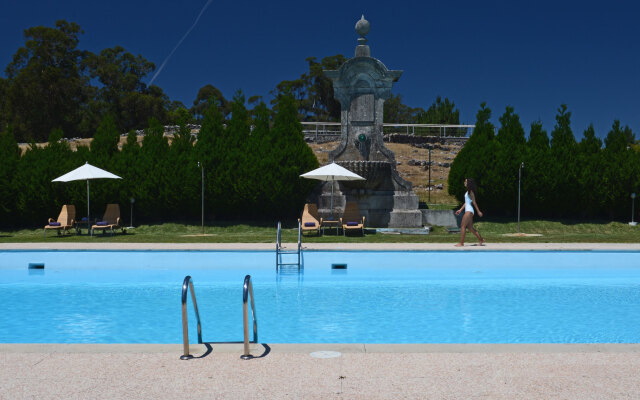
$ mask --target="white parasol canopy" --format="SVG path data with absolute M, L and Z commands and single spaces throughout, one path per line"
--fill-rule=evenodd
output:
M 90 199 L 89 180 L 94 179 L 122 179 L 121 177 L 104 170 L 91 165 L 86 162 L 85 164 L 51 181 L 54 182 L 66 182 L 78 180 L 87 180 L 87 222 L 88 230 L 90 227 Z
M 333 219 L 333 203 L 334 181 L 344 181 L 364 180 L 366 179 L 333 162 L 332 163 L 316 169 L 299 176 L 309 179 L 315 179 L 323 181 L 331 181 L 331 199 L 330 206 Z

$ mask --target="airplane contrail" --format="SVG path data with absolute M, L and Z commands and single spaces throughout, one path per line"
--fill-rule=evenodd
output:
M 202 15 L 206 9 L 210 4 L 214 0 L 208 0 L 201 10 L 194 22 L 170 53 L 165 59 L 160 66 L 156 72 L 153 76 L 149 83 L 149 87 L 150 86 L 163 69 L 167 62 L 193 29 L 194 29 Z

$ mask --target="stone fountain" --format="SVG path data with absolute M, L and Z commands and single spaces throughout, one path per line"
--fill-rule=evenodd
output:
M 341 140 L 339 146 L 329 153 L 329 162 L 334 161 L 366 179 L 365 181 L 343 182 L 336 183 L 333 204 L 336 214 L 341 214 L 347 201 L 356 201 L 362 214 L 366 217 L 366 226 L 379 227 L 422 227 L 422 215 L 418 207 L 418 198 L 412 190 L 412 184 L 400 177 L 397 171 L 394 152 L 385 147 L 383 139 L 383 107 L 385 100 L 391 96 L 391 87 L 401 77 L 402 71 L 387 69 L 383 63 L 371 56 L 366 37 L 371 25 L 363 16 L 356 24 L 356 32 L 360 35 L 354 57 L 346 62 L 337 70 L 323 71 L 333 82 L 335 98 L 341 103 Z M 326 218 L 331 215 L 330 204 L 331 183 L 319 184 L 313 196 L 317 199 L 320 215 Z

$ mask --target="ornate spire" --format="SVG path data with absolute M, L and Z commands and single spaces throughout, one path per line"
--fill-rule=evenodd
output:
M 370 27 L 370 23 L 364 18 L 363 14 L 361 18 L 356 24 L 355 27 L 356 32 L 361 36 L 358 39 L 358 46 L 356 47 L 355 56 L 358 57 L 370 57 L 370 49 L 367 44 L 367 40 L 365 36 L 369 33 Z

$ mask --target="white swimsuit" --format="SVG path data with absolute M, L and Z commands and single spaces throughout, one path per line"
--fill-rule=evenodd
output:
M 470 212 L 474 214 L 474 209 L 472 205 L 472 201 L 469 195 L 469 192 L 467 191 L 464 196 L 465 200 L 465 213 L 468 212 Z

